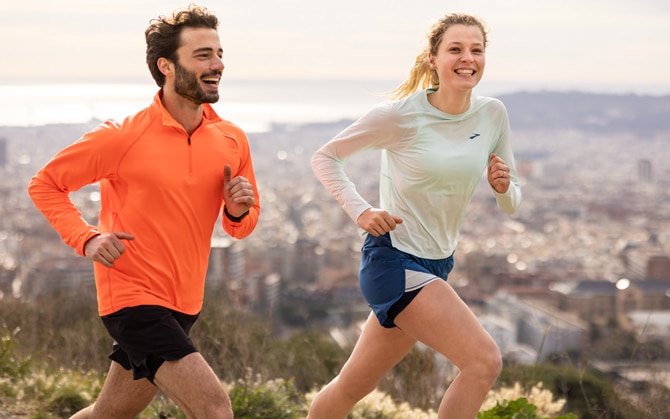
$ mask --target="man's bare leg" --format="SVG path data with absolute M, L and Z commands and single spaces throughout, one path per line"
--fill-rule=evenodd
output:
M 147 407 L 158 391 L 157 387 L 145 379 L 133 380 L 132 371 L 126 370 L 116 362 L 112 362 L 106 379 L 97 400 L 91 405 L 73 415 L 70 419 L 86 419 L 90 418 L 101 419 L 133 419 Z
M 194 352 L 179 360 L 164 362 L 158 370 L 154 380 L 159 389 L 175 402 L 187 417 L 194 419 L 233 419 L 233 414 L 230 400 L 222 384 L 211 368 L 200 353 Z

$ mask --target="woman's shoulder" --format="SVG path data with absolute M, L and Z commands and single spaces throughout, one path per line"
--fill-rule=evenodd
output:
M 486 96 L 473 95 L 471 103 L 471 108 L 473 112 L 481 111 L 485 111 L 494 114 L 498 114 L 502 116 L 506 116 L 507 112 L 506 108 L 503 102 L 499 99 L 494 97 Z
M 473 95 L 472 101 L 473 105 L 484 106 L 501 107 L 505 108 L 503 103 L 500 99 L 493 97 L 489 96 Z

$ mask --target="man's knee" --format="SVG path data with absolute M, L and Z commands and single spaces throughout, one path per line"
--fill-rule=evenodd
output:
M 202 405 L 191 410 L 195 417 L 201 417 L 221 419 L 233 419 L 234 416 L 230 400 L 224 392 L 224 396 L 220 397 L 211 397 Z
M 100 418 L 125 418 L 134 419 L 150 404 L 158 390 L 153 387 L 148 391 L 142 391 L 135 389 L 136 391 L 111 395 L 109 393 L 104 397 L 98 399 L 93 405 L 89 407 L 89 415 L 75 416 L 71 419 Z
M 103 418 L 126 419 L 134 419 L 143 411 L 146 406 L 139 407 L 138 405 L 126 405 L 118 403 L 111 403 L 107 405 L 103 405 L 97 402 L 73 416 L 69 419 Z

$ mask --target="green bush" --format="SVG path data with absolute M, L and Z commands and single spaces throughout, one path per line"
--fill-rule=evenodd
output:
M 403 400 L 415 407 L 425 410 L 439 405 L 442 395 L 448 384 L 445 379 L 445 372 L 436 362 L 436 352 L 429 348 L 414 346 L 407 355 L 386 374 L 380 383 L 379 388 L 393 398 Z
M 16 352 L 16 335 L 20 332 L 20 328 L 17 327 L 11 332 L 7 330 L 6 326 L 0 326 L 0 404 L 1 406 L 4 398 L 15 398 L 18 394 L 17 383 L 30 372 L 31 357 L 22 358 Z
M 500 377 L 500 383 L 505 384 L 521 383 L 522 387 L 528 387 L 540 382 L 555 395 L 566 400 L 566 409 L 576 414 L 580 419 L 617 418 L 639 418 L 646 417 L 644 413 L 634 406 L 628 401 L 620 397 L 616 391 L 613 384 L 596 371 L 592 370 L 579 370 L 569 367 L 550 364 L 543 364 L 538 366 L 522 365 L 505 368 Z
M 262 418 L 285 419 L 297 419 L 306 417 L 306 402 L 304 396 L 296 391 L 292 381 L 278 379 L 265 382 L 258 382 L 238 381 L 229 389 L 229 393 L 235 418 L 240 419 L 255 419 Z
M 24 376 L 28 371 L 31 357 L 27 357 L 22 359 L 16 354 L 16 336 L 21 330 L 18 326 L 11 331 L 0 329 L 0 377 L 18 378 Z
M 497 403 L 494 408 L 478 413 L 477 419 L 549 419 L 547 418 L 541 418 L 537 413 L 537 408 L 534 404 L 529 403 L 527 399 L 522 397 L 518 399 L 501 403 Z M 578 419 L 576 415 L 572 414 L 563 415 L 555 417 L 555 419 Z
M 266 377 L 286 377 L 292 381 L 299 392 L 306 393 L 316 385 L 324 384 L 330 381 L 339 371 L 346 359 L 347 353 L 336 345 L 331 338 L 322 332 L 312 331 L 301 331 L 286 339 L 278 340 L 273 346 L 272 352 L 266 357 L 263 370 Z

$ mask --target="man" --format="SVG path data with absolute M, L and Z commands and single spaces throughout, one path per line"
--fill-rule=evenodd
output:
M 201 309 L 204 296 L 204 283 L 212 232 L 220 215 L 225 232 L 239 239 L 246 237 L 256 226 L 260 209 L 257 190 L 247 138 L 237 126 L 219 118 L 210 105 L 218 100 L 218 86 L 224 67 L 216 17 L 205 8 L 193 6 L 153 20 L 145 33 L 147 65 L 160 89 L 150 106 L 120 123 L 106 122 L 61 151 L 34 176 L 28 188 L 31 198 L 67 244 L 94 262 L 99 315 L 114 341 L 110 370 L 97 401 L 76 414 L 72 418 L 134 418 L 148 405 L 159 390 L 172 399 L 189 418 L 233 418 L 229 398 L 215 374 L 193 345 L 188 334 Z M 100 182 L 101 202 L 98 228 L 87 224 L 68 196 L 69 192 L 95 182 Z

